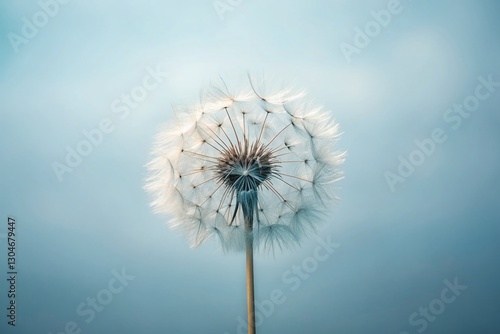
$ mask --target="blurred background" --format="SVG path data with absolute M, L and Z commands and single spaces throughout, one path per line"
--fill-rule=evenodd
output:
M 345 178 L 338 183 L 340 201 L 318 232 L 319 238 L 336 244 L 334 251 L 322 262 L 313 257 L 320 242 L 314 235 L 298 249 L 273 255 L 259 254 L 255 261 L 258 333 L 397 333 L 500 333 L 499 229 L 500 51 L 499 1 L 377 1 L 265 1 L 261 0 L 181 1 L 56 0 L 22 1 L 5 0 L 0 3 L 0 269 L 1 333 L 244 333 L 241 323 L 246 317 L 244 254 L 223 254 L 213 242 L 192 251 L 183 235 L 166 227 L 167 217 L 152 214 L 148 196 L 142 189 L 154 136 L 161 124 L 173 119 L 172 105 L 197 102 L 200 91 L 220 75 L 255 72 L 298 85 L 333 113 L 343 132 L 338 148 L 349 152 L 343 168 Z M 7 325 L 7 217 L 16 217 L 17 264 L 16 327 Z M 281 294 L 280 303 L 270 302 L 273 292 Z

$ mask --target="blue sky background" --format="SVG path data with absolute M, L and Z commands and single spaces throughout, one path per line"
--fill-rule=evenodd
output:
M 249 71 L 263 72 L 305 88 L 334 114 L 344 132 L 339 147 L 349 151 L 338 193 L 342 199 L 318 232 L 323 240 L 328 236 L 341 246 L 292 292 L 292 285 L 283 280 L 283 274 L 312 255 L 318 243 L 313 236 L 298 250 L 256 257 L 256 300 L 269 299 L 273 289 L 281 290 L 286 298 L 258 328 L 259 333 L 312 333 L 395 334 L 416 333 L 424 327 L 410 324 L 409 316 L 439 299 L 447 279 L 468 287 L 425 327 L 424 333 L 499 333 L 500 291 L 498 287 L 500 243 L 499 125 L 500 87 L 454 130 L 443 118 L 446 111 L 475 92 L 479 75 L 500 82 L 499 1 L 401 0 L 402 12 L 393 16 L 391 22 L 348 62 L 339 45 L 353 42 L 356 27 L 363 29 L 373 18 L 370 13 L 387 8 L 387 1 L 278 1 L 244 0 L 220 18 L 211 1 L 117 1 L 75 0 L 59 5 L 58 12 L 16 51 L 7 37 L 9 33 L 22 34 L 23 16 L 29 20 L 41 10 L 39 2 L 5 0 L 0 3 L 0 150 L 1 154 L 0 199 L 0 332 L 5 333 L 60 333 L 73 320 L 84 333 L 237 333 L 238 317 L 246 318 L 244 254 L 222 254 L 213 242 L 191 251 L 184 236 L 165 227 L 166 218 L 152 214 L 142 187 L 153 138 L 161 124 L 172 119 L 171 105 L 196 102 L 200 89 L 218 76 Z M 17 218 L 18 266 L 17 327 L 6 326 L 6 231 L 8 215 Z M 67 145 L 73 148 L 85 138 L 81 131 L 94 129 L 107 117 L 115 127 L 60 183 L 52 167 L 53 161 L 64 163 Z M 418 148 L 414 141 L 429 138 L 435 128 L 441 128 L 448 138 L 408 177 L 391 191 L 384 176 L 387 171 L 397 173 L 400 155 L 406 158 Z M 129 94 L 158 63 L 168 75 L 126 118 L 112 111 L 111 104 L 123 94 Z M 99 294 L 122 268 L 135 278 L 87 323 L 76 311 L 79 304 Z

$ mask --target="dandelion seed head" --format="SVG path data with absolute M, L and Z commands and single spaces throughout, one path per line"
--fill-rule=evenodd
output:
M 295 92 L 291 88 L 277 89 L 266 82 L 248 77 L 242 86 L 229 85 L 223 80 L 203 92 L 197 105 L 175 107 L 177 122 L 162 128 L 157 135 L 150 162 L 147 166 L 149 173 L 145 188 L 153 197 L 151 204 L 156 212 L 167 213 L 171 216 L 170 227 L 184 230 L 194 248 L 212 238 L 218 240 L 225 251 L 244 250 L 247 238 L 252 238 L 254 247 L 265 250 L 281 250 L 298 244 L 307 234 L 315 231 L 323 213 L 327 212 L 336 197 L 331 185 L 342 177 L 339 168 L 346 156 L 335 148 L 339 135 L 338 125 L 328 111 L 308 100 L 305 91 Z

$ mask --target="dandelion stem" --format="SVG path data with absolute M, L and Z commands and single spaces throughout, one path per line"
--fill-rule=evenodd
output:
M 247 217 L 245 220 L 246 252 L 246 269 L 247 291 L 247 307 L 248 313 L 247 317 L 248 327 L 248 334 L 256 334 L 255 323 L 255 315 L 254 292 L 254 281 L 253 258 L 253 246 L 252 227 L 252 223 Z

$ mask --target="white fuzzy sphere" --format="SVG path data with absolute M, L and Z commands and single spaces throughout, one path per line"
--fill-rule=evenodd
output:
M 158 134 L 152 153 L 153 157 L 148 166 L 149 174 L 145 188 L 153 197 L 152 206 L 156 212 L 165 213 L 171 215 L 170 226 L 186 231 L 193 247 L 213 237 L 219 240 L 224 250 L 245 250 L 245 239 L 250 236 L 256 249 L 281 249 L 296 244 L 320 222 L 322 213 L 327 212 L 335 198 L 331 184 L 342 177 L 338 166 L 344 161 L 344 153 L 336 150 L 335 145 L 339 135 L 338 125 L 333 119 L 331 113 L 307 100 L 305 92 L 295 92 L 291 89 L 275 89 L 263 80 L 256 81 L 249 77 L 243 85 L 231 86 L 222 80 L 201 95 L 200 103 L 192 106 L 175 108 L 177 123 L 165 126 Z M 245 233 L 244 218 L 251 219 L 252 229 L 250 234 Z M 251 146 L 259 146 L 260 150 L 249 153 Z

